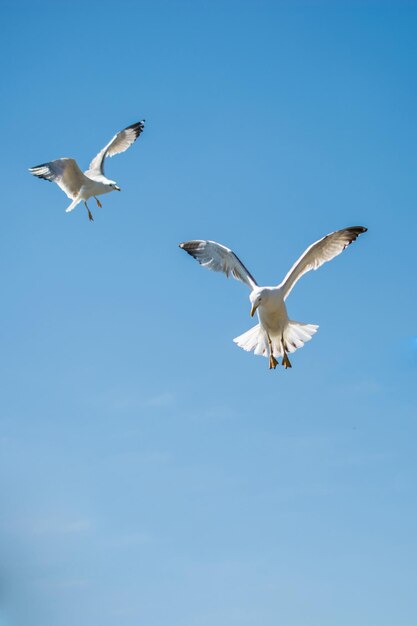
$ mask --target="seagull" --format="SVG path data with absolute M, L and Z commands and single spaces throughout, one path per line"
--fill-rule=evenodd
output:
M 278 364 L 278 357 L 283 358 L 281 363 L 286 369 L 292 367 L 288 355 L 304 345 L 317 331 L 318 325 L 300 323 L 289 319 L 285 302 L 296 283 L 306 272 L 317 269 L 326 262 L 331 260 L 337 256 L 362 233 L 368 229 L 359 225 L 332 232 L 309 246 L 291 268 L 279 286 L 260 286 L 234 252 L 225 246 L 211 240 L 192 240 L 179 244 L 179 247 L 195 258 L 202 266 L 217 272 L 223 272 L 227 277 L 231 275 L 236 279 L 246 284 L 250 288 L 251 318 L 256 312 L 260 323 L 233 340 L 237 345 L 247 351 L 254 351 L 255 355 L 269 356 L 269 369 L 275 369 Z
M 131 146 L 143 131 L 145 119 L 118 132 L 111 140 L 94 158 L 91 162 L 88 169 L 83 173 L 74 159 L 70 158 L 61 158 L 53 161 L 29 168 L 29 172 L 38 177 L 56 183 L 72 201 L 65 212 L 71 212 L 82 200 L 87 210 L 89 219 L 93 222 L 93 217 L 86 201 L 91 197 L 95 197 L 98 207 L 103 207 L 97 196 L 116 190 L 121 191 L 120 187 L 115 182 L 104 175 L 104 162 L 106 157 L 110 157 L 123 152 Z

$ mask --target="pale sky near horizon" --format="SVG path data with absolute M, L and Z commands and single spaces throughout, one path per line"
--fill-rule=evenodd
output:
M 2 259 L 0 463 L 0 626 L 413 626 L 417 625 L 416 460 L 417 290 L 415 277 L 417 217 L 417 2 L 218 2 L 47 2 L 2 4 L 0 49 L 3 61 L 2 132 Z M 252 326 L 247 287 L 201 268 L 176 245 L 190 238 L 214 239 L 234 249 L 260 284 L 278 283 L 304 248 L 328 232 L 357 223 L 370 229 L 337 259 L 302 278 L 287 301 L 290 318 L 321 326 L 311 342 L 292 356 L 293 370 L 268 371 L 268 361 L 239 349 L 231 340 Z M 57 186 L 32 177 L 26 168 L 69 155 L 84 168 L 116 131 L 145 117 L 147 127 L 132 149 L 106 162 L 106 172 L 123 190 L 102 197 L 103 209 L 89 204 L 96 220 L 90 224 L 83 206 L 66 215 L 69 201 Z

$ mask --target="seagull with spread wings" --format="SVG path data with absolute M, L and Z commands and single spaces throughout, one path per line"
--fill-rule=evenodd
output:
M 257 312 L 259 323 L 248 331 L 234 339 L 235 343 L 246 351 L 253 351 L 257 355 L 269 356 L 269 369 L 275 369 L 278 364 L 277 358 L 282 357 L 282 365 L 286 368 L 292 367 L 288 355 L 304 345 L 318 329 L 317 325 L 300 323 L 289 319 L 285 302 L 297 281 L 308 271 L 315 270 L 338 255 L 361 234 L 367 231 L 363 226 L 358 226 L 342 229 L 331 233 L 309 246 L 288 272 L 283 281 L 277 286 L 259 286 L 250 273 L 232 250 L 214 241 L 202 240 L 191 240 L 178 245 L 192 256 L 203 266 L 214 271 L 225 273 L 228 278 L 230 274 L 236 279 L 246 284 L 251 291 L 249 298 L 251 303 L 251 317 Z
M 87 203 L 88 198 L 94 197 L 98 206 L 102 206 L 97 196 L 116 190 L 121 190 L 115 181 L 107 178 L 104 174 L 104 162 L 106 158 L 123 152 L 131 146 L 143 131 L 145 119 L 118 132 L 111 140 L 94 158 L 91 162 L 88 169 L 83 173 L 74 159 L 70 158 L 62 158 L 30 168 L 29 171 L 36 176 L 57 184 L 72 201 L 66 212 L 72 211 L 83 200 L 90 220 L 94 220 Z

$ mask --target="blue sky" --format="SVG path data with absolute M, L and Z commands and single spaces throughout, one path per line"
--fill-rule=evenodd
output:
M 417 2 L 124 2 L 3 3 L 1 51 L 3 61 L 2 132 L 2 259 L 0 467 L 0 626 L 114 626 L 413 626 L 417 623 L 416 476 L 417 289 L 414 277 L 417 222 Z M 313 340 L 292 357 L 293 370 L 268 371 L 267 361 L 238 349 L 231 340 L 252 326 L 246 287 L 203 270 L 176 245 L 189 238 L 212 238 L 233 248 L 261 284 L 279 282 L 305 247 L 330 231 L 358 223 L 370 229 L 340 257 L 299 281 L 287 304 L 291 318 L 321 325 Z M 91 225 L 82 206 L 66 215 L 68 200 L 59 188 L 30 176 L 26 168 L 58 157 L 73 156 L 84 168 L 115 131 L 146 117 L 146 130 L 132 149 L 107 163 L 107 172 L 123 190 L 106 196 Z

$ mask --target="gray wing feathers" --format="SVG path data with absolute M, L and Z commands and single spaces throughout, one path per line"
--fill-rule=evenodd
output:
M 85 181 L 85 177 L 74 159 L 68 158 L 63 158 L 29 168 L 29 172 L 38 177 L 56 183 L 66 194 L 69 198 L 74 199 L 78 196 L 81 188 Z
M 256 281 L 247 269 L 233 251 L 222 245 L 213 241 L 203 240 L 192 240 L 179 244 L 179 247 L 195 258 L 201 265 L 211 270 L 218 272 L 223 272 L 228 277 L 231 275 L 236 279 L 244 283 L 251 289 L 257 286 Z
M 347 246 L 357 239 L 359 235 L 367 231 L 367 228 L 360 226 L 346 228 L 329 234 L 311 245 L 296 262 L 287 274 L 280 286 L 283 290 L 285 300 L 296 283 L 306 272 L 317 269 L 326 262 L 331 260 L 345 250 Z
M 145 119 L 132 125 L 117 133 L 111 140 L 96 156 L 90 163 L 89 168 L 86 172 L 86 175 L 93 174 L 104 174 L 104 161 L 107 156 L 110 157 L 123 152 L 129 148 L 133 144 L 143 131 Z

